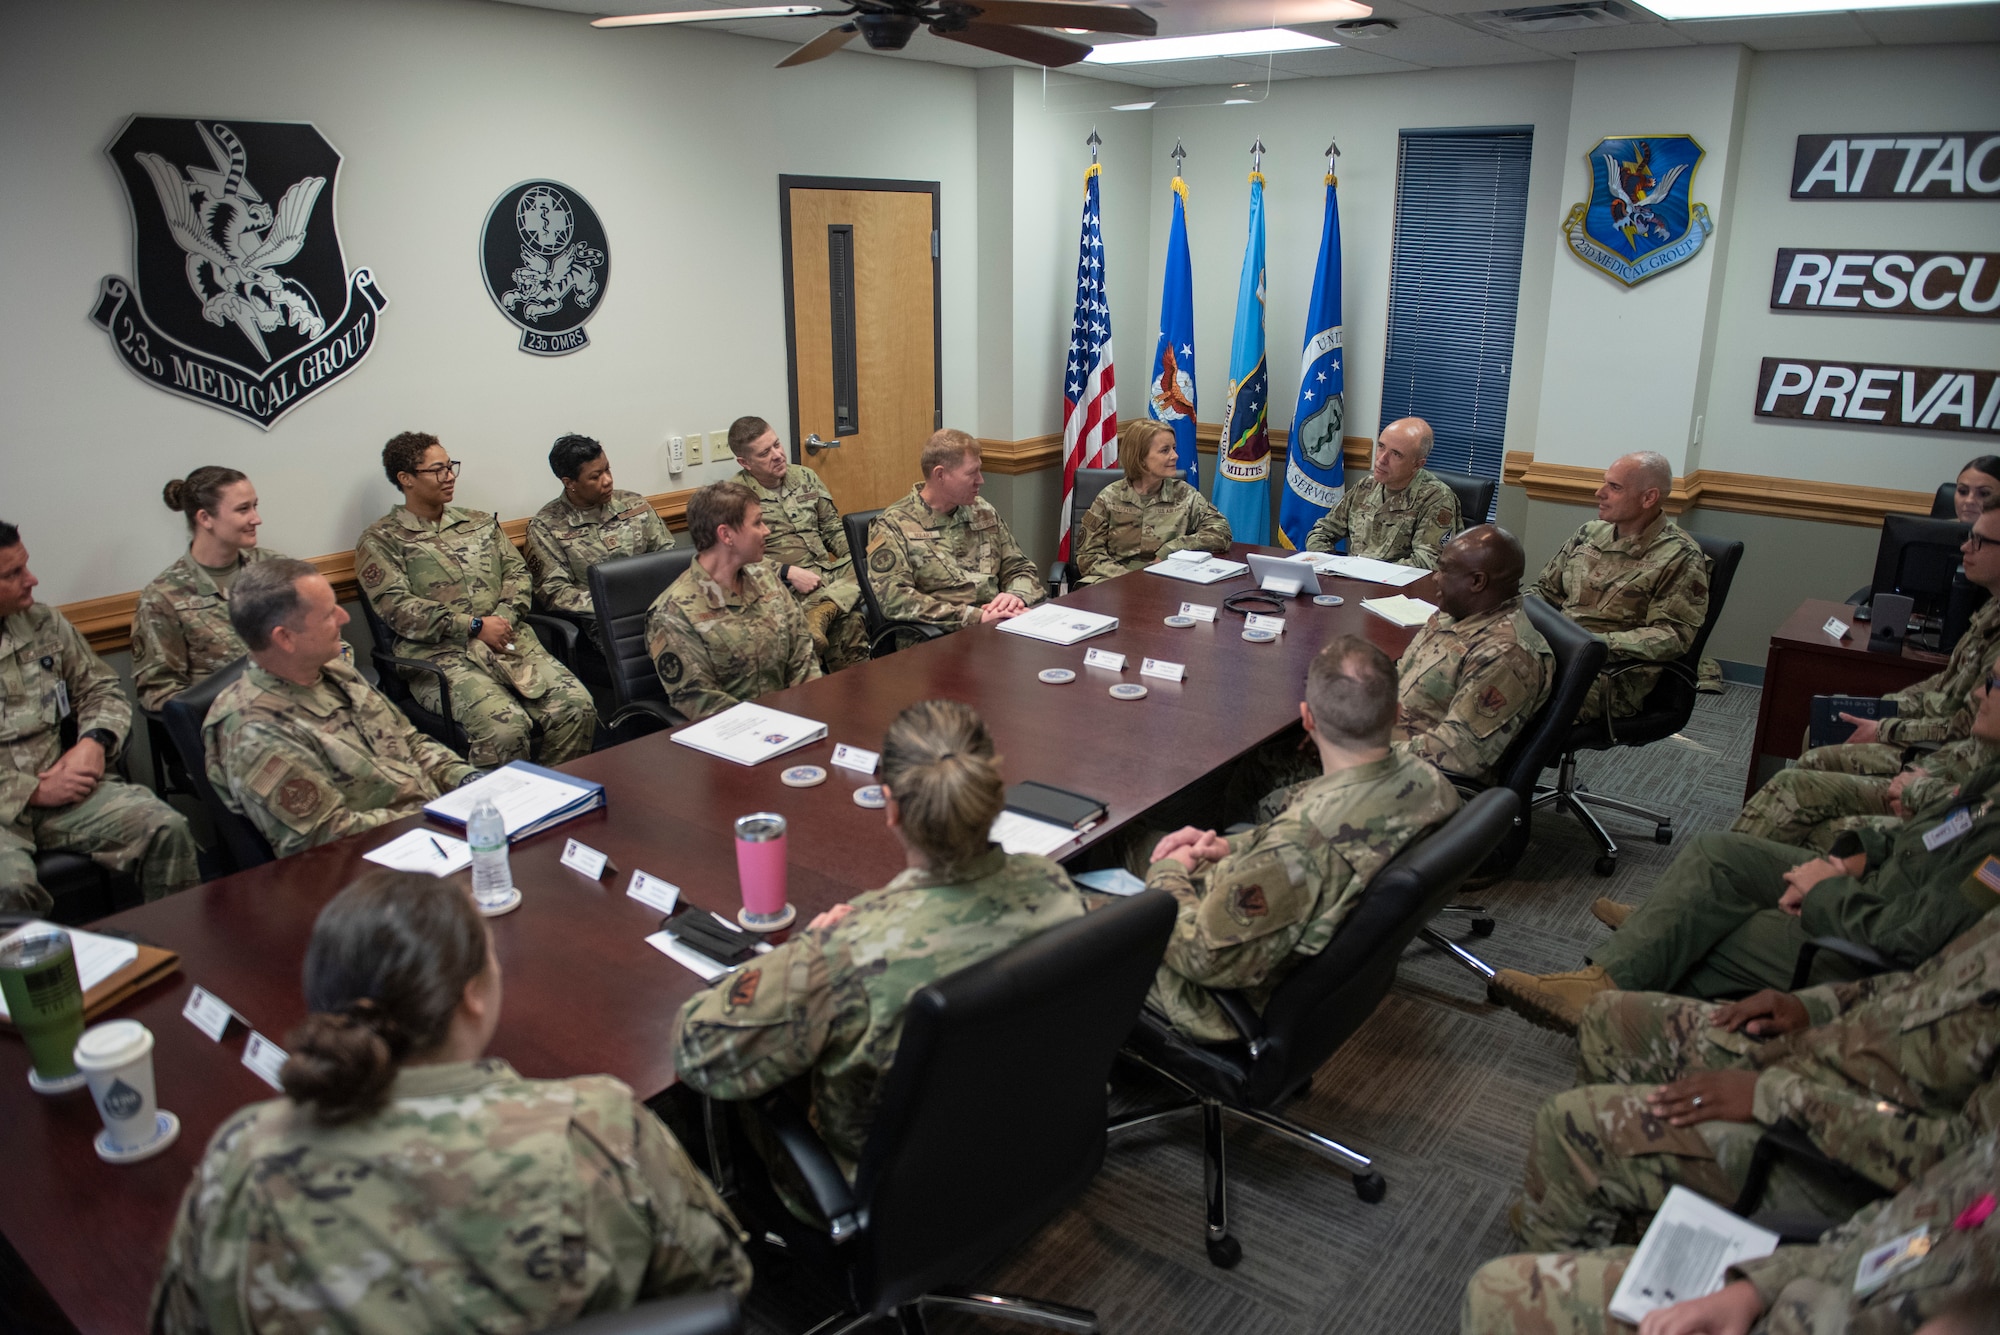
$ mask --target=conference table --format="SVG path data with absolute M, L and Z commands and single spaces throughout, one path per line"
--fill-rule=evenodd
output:
M 788 891 L 800 922 L 894 877 L 905 861 L 880 812 L 855 805 L 853 791 L 878 779 L 829 764 L 835 743 L 879 750 L 886 725 L 912 701 L 943 697 L 971 702 L 990 725 L 1008 782 L 1035 779 L 1105 800 L 1108 817 L 1051 855 L 1072 865 L 1145 813 L 1295 722 L 1306 668 L 1316 648 L 1341 633 L 1365 637 L 1395 658 L 1414 634 L 1359 606 L 1395 589 L 1322 576 L 1339 607 L 1289 600 L 1285 632 L 1272 644 L 1243 640 L 1243 617 L 1221 608 L 1224 597 L 1254 587 L 1247 574 L 1206 586 L 1138 572 L 1070 593 L 1063 604 L 1119 618 L 1115 631 L 1066 647 L 976 626 L 766 697 L 759 703 L 826 723 L 827 739 L 752 768 L 711 757 L 659 733 L 590 755 L 562 768 L 606 786 L 607 806 L 513 845 L 511 866 L 524 903 L 491 924 L 506 983 L 503 1013 L 490 1051 L 532 1078 L 608 1071 L 651 1099 L 675 1083 L 669 1038 L 680 1004 L 706 984 L 646 942 L 662 915 L 625 894 L 637 869 L 679 886 L 682 901 L 727 914 L 739 907 L 733 835 L 737 816 L 774 810 L 788 819 Z M 25 1046 L 0 1040 L 0 1149 L 7 1165 L 0 1231 L 74 1327 L 94 1335 L 141 1331 L 178 1202 L 210 1135 L 230 1113 L 275 1091 L 240 1061 L 252 1030 L 279 1044 L 305 1013 L 298 980 L 314 917 L 340 888 L 374 866 L 362 854 L 425 821 L 413 816 L 93 923 L 180 953 L 180 971 L 97 1018 L 137 1018 L 154 1033 L 158 1100 L 183 1123 L 179 1141 L 154 1159 L 118 1168 L 99 1161 L 90 1146 L 100 1123 L 88 1093 L 46 1098 L 28 1090 Z M 217 1043 L 180 1015 L 195 985 L 221 999 L 241 1017 Z M 608 854 L 612 869 L 595 882 L 559 863 L 570 838 Z M 1216 620 L 1181 629 L 1164 624 L 1185 601 L 1217 608 Z M 779 772 L 802 762 L 829 769 L 818 787 L 784 787 Z M 1180 683 L 1139 675 L 1144 657 L 1184 664 Z M 1083 666 L 1089 648 L 1126 655 L 1122 673 Z M 1044 685 L 1036 674 L 1050 666 L 1074 669 L 1074 682 Z M 1110 685 L 1142 682 L 1143 700 L 1114 700 Z

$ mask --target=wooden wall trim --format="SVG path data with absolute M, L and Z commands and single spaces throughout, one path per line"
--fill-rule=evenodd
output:
M 1699 469 L 1684 478 L 1677 478 L 1667 508 L 1674 515 L 1698 507 L 1818 522 L 1832 522 L 1873 528 L 1889 513 L 1928 514 L 1935 493 Z M 1525 452 L 1509 452 L 1504 460 L 1503 481 L 1524 488 L 1531 499 L 1583 505 L 1592 504 L 1603 470 L 1542 462 Z
M 980 439 L 984 471 L 1002 475 L 1020 475 L 1060 466 L 1063 458 L 1063 437 L 1060 432 L 1013 441 Z

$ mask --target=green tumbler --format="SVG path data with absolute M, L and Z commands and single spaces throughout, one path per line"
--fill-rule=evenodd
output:
M 10 1021 L 27 1043 L 31 1061 L 29 1083 L 38 1093 L 63 1093 L 82 1087 L 86 1079 L 76 1068 L 72 1053 L 85 1025 L 83 997 L 69 933 L 43 923 L 20 930 L 0 942 L 0 996 L 4 996 Z

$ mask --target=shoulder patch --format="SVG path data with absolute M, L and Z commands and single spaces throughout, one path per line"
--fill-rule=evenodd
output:
M 657 671 L 663 682 L 670 686 L 682 680 L 684 673 L 684 666 L 679 656 L 672 652 L 662 652 L 655 661 Z
M 1447 508 L 1441 508 L 1435 513 L 1434 522 L 1443 527 L 1450 528 L 1454 517 L 1453 512 Z
M 1498 686 L 1489 685 L 1479 698 L 1477 703 L 1480 711 L 1490 714 L 1497 713 L 1507 704 L 1507 698 Z
M 1988 855 L 1975 872 L 1973 878 L 1996 894 L 2000 894 L 2000 857 Z
M 1268 903 L 1261 884 L 1239 887 L 1235 893 L 1235 905 L 1240 915 L 1246 919 L 1260 918 L 1268 914 Z
M 362 570 L 360 577 L 362 583 L 372 586 L 379 583 L 384 576 L 379 564 L 372 561 Z
M 730 987 L 727 996 L 727 1007 L 733 1011 L 739 1008 L 747 1008 L 753 1004 L 761 983 L 761 967 L 751 967 L 740 971 Z
M 311 814 L 320 804 L 320 791 L 311 780 L 304 777 L 295 777 L 284 783 L 277 793 L 277 804 L 287 813 L 301 818 Z
M 870 568 L 876 572 L 886 573 L 894 569 L 895 557 L 886 544 L 875 548 L 869 559 Z

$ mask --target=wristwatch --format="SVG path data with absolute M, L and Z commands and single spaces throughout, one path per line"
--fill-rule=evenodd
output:
M 475 640 L 479 637 L 483 624 L 484 618 L 475 616 L 472 620 L 469 631 L 469 640 Z
M 791 565 L 787 563 L 781 563 L 779 571 L 781 582 L 788 582 Z
M 108 729 L 99 727 L 87 730 L 80 734 L 79 741 L 84 740 L 96 741 L 108 755 L 116 749 L 118 739 L 116 734 Z

